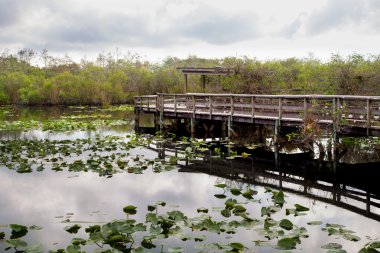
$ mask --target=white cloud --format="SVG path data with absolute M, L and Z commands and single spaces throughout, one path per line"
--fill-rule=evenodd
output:
M 339 51 L 345 53 L 378 53 L 380 23 L 378 17 L 380 13 L 380 5 L 378 0 L 334 0 L 310 1 L 296 0 L 282 1 L 270 0 L 263 2 L 249 0 L 225 1 L 209 0 L 206 4 L 199 0 L 173 0 L 157 1 L 149 0 L 131 1 L 113 0 L 73 1 L 22 0 L 16 1 L 0 0 L 0 48 L 8 48 L 12 50 L 28 47 L 37 50 L 48 48 L 50 52 L 60 54 L 68 53 L 80 56 L 95 56 L 98 52 L 113 50 L 117 47 L 123 50 L 141 53 L 149 59 L 157 60 L 169 55 L 183 57 L 194 54 L 204 57 L 221 57 L 235 55 L 249 55 L 264 58 L 279 58 L 291 56 L 302 57 L 313 51 L 317 57 L 323 58 Z

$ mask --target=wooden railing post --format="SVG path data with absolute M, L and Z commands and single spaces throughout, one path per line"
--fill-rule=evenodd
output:
M 251 98 L 251 117 L 254 118 L 255 116 L 255 98 L 253 95 Z
M 176 114 L 177 111 L 177 107 L 176 94 L 174 94 L 173 97 L 174 97 L 173 102 L 174 100 L 174 111 Z
M 161 103 L 160 108 L 160 131 L 162 135 L 163 133 L 163 123 L 164 107 L 164 95 L 162 94 L 160 94 L 160 105 Z
M 336 127 L 338 128 L 340 124 L 341 116 L 341 100 L 338 96 L 337 99 L 336 107 L 337 105 L 336 114 Z
M 278 103 L 279 101 L 279 105 L 277 106 L 279 106 L 278 111 L 279 124 L 281 124 L 282 114 L 282 99 L 280 96 Z
M 230 108 L 231 106 L 230 111 L 231 116 L 233 116 L 234 112 L 234 100 L 233 96 L 230 96 Z
M 306 123 L 306 121 L 308 114 L 308 103 L 307 98 L 305 98 L 303 99 L 304 107 L 303 105 L 304 109 L 304 115 L 303 122 Z
M 212 96 L 209 96 L 209 106 L 210 120 L 212 117 L 213 108 L 212 101 Z
M 192 95 L 192 101 L 193 113 L 193 117 L 195 117 L 196 110 L 195 95 Z
M 367 98 L 367 105 L 366 103 L 367 109 L 367 117 L 366 115 L 367 119 L 367 135 L 368 137 L 369 133 L 371 126 L 371 116 L 372 118 L 371 111 L 372 102 L 371 100 Z

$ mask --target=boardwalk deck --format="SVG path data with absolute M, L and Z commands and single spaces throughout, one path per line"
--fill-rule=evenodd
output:
M 225 121 L 240 122 L 275 125 L 276 121 L 282 126 L 299 126 L 311 121 L 315 121 L 322 125 L 332 126 L 336 129 L 344 129 L 349 131 L 356 130 L 371 135 L 380 135 L 380 96 L 355 96 L 333 95 L 258 95 L 236 94 L 206 94 L 189 93 L 185 94 L 162 94 L 146 96 L 139 96 L 135 97 L 134 105 L 137 111 L 156 113 L 164 116 L 182 118 L 205 119 L 217 121 Z

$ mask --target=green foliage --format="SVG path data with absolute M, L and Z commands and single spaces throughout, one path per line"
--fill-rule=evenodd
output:
M 323 62 L 311 56 L 303 59 L 291 58 L 283 60 L 276 60 L 260 61 L 254 58 L 242 57 L 227 57 L 223 59 L 206 59 L 190 56 L 186 59 L 168 58 L 158 64 L 140 61 L 139 57 L 129 55 L 123 59 L 114 59 L 110 54 L 106 56 L 101 53 L 95 62 L 82 61 L 80 65 L 67 58 L 54 58 L 46 53 L 39 58 L 44 60 L 44 67 L 31 66 L 31 59 L 37 55 L 30 49 L 27 58 L 11 54 L 4 54 L 0 56 L 0 104 L 29 104 L 76 105 L 80 104 L 103 105 L 132 102 L 134 95 L 140 95 L 162 93 L 184 93 L 184 79 L 182 73 L 176 67 L 212 67 L 219 66 L 231 68 L 232 75 L 226 76 L 206 76 L 206 92 L 229 93 L 268 94 L 279 94 L 283 93 L 294 94 L 344 94 L 375 95 L 379 93 L 379 87 L 380 57 L 376 55 L 365 57 L 356 53 L 345 57 L 338 55 L 332 55 L 329 61 Z M 188 92 L 202 92 L 202 78 L 197 75 L 188 75 Z

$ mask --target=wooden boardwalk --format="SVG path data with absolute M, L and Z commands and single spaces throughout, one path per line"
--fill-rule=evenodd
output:
M 296 127 L 301 126 L 311 121 L 333 128 L 338 132 L 342 130 L 370 135 L 380 135 L 380 96 L 356 96 L 334 95 L 258 95 L 236 94 L 209 94 L 188 93 L 184 94 L 162 94 L 146 96 L 136 96 L 134 102 L 136 112 L 141 112 L 156 113 L 161 118 L 166 117 L 200 119 L 204 119 L 216 121 L 242 122 L 256 124 L 264 124 Z

